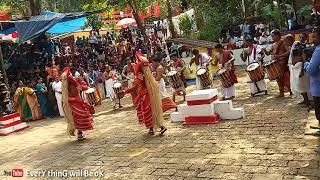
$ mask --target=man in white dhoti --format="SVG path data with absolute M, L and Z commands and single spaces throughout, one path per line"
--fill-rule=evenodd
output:
M 199 53 L 199 50 L 195 49 L 193 49 L 192 52 L 193 56 L 194 55 L 191 60 L 189 64 L 191 70 L 192 63 L 193 64 L 195 63 L 197 67 L 197 70 L 201 68 L 207 67 L 205 66 L 210 62 L 211 62 L 212 59 L 208 54 L 204 53 Z M 199 90 L 203 89 L 203 87 L 199 78 L 196 75 L 196 89 Z
M 305 41 L 305 36 L 307 35 L 301 35 L 300 40 L 293 43 L 290 54 L 288 63 L 290 71 L 290 75 L 291 89 L 294 94 L 300 93 L 303 97 L 304 100 L 298 104 L 303 104 L 310 108 L 310 101 L 309 97 L 311 97 L 310 93 L 309 76 L 307 73 L 304 73 L 303 66 L 304 58 L 303 56 L 304 50 L 306 46 Z
M 125 60 L 127 61 L 127 65 L 123 68 L 122 75 L 124 78 L 125 76 L 128 82 L 128 88 L 132 88 L 133 87 L 134 79 L 135 78 L 133 66 L 135 64 L 131 63 L 130 57 Z M 135 103 L 134 99 L 136 95 L 136 93 L 134 92 L 129 93 L 131 94 L 133 104 L 136 105 L 133 103 Z
M 59 76 L 57 76 L 56 75 L 55 80 L 52 84 L 52 88 L 55 93 L 55 95 L 58 107 L 59 113 L 60 116 L 63 117 L 65 116 L 64 111 L 62 105 L 62 83 Z
M 112 72 L 110 66 L 106 65 L 106 69 L 104 73 L 105 82 L 105 86 L 107 93 L 108 94 L 111 101 L 112 101 L 113 108 L 115 111 L 116 107 L 116 104 L 118 104 L 120 109 L 121 108 L 122 108 L 120 100 L 115 92 L 113 88 L 114 82 L 115 84 L 117 74 L 113 71 Z
M 261 65 L 263 61 L 263 55 L 261 52 L 262 48 L 258 45 L 254 45 L 251 37 L 247 37 L 245 41 L 245 46 L 247 46 L 247 48 L 243 50 L 243 51 L 240 56 L 243 61 L 246 62 L 247 67 L 247 71 L 252 71 L 256 68 L 259 68 Z M 250 77 L 248 73 L 247 75 L 247 83 L 249 83 L 250 90 L 251 94 L 252 97 L 256 95 L 263 95 L 267 94 L 267 89 L 266 84 L 264 78 L 258 81 L 253 81 Z

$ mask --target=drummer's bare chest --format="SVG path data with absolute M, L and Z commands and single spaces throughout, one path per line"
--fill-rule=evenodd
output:
M 126 66 L 126 73 L 130 73 L 134 72 L 133 68 L 129 66 Z
M 286 52 L 286 49 L 283 43 L 279 42 L 275 43 L 272 45 L 272 51 L 273 55 L 278 55 L 283 53 Z

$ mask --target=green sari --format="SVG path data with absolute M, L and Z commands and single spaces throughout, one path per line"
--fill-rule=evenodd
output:
M 19 96 L 19 103 L 21 106 L 23 115 L 22 115 L 24 120 L 31 120 L 32 118 L 32 114 L 29 106 L 26 100 L 26 96 L 25 98 L 24 94 L 23 94 Z

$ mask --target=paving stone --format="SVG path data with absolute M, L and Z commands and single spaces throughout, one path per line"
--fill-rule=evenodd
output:
M 281 180 L 283 179 L 283 175 L 279 174 L 254 174 L 252 178 L 252 180 Z
M 171 176 L 177 171 L 174 169 L 158 169 L 152 173 L 152 175 L 159 176 Z
M 292 179 L 306 179 L 319 180 L 319 168 L 320 154 L 315 151 L 319 146 L 319 138 L 312 139 L 304 137 L 305 128 L 308 118 L 314 118 L 314 113 L 309 113 L 297 105 L 298 100 L 293 98 L 286 98 L 277 99 L 273 97 L 278 92 L 276 82 L 268 82 L 268 90 L 271 95 L 251 98 L 248 85 L 245 81 L 246 74 L 241 67 L 237 67 L 239 76 L 239 82 L 236 86 L 237 92 L 237 97 L 233 102 L 234 107 L 244 107 L 246 115 L 245 119 L 232 121 L 223 121 L 219 124 L 194 126 L 186 127 L 180 124 L 170 123 L 169 118 L 169 113 L 165 113 L 165 126 L 169 129 L 164 136 L 149 136 L 148 131 L 144 126 L 139 124 L 136 115 L 135 109 L 131 107 L 131 96 L 126 96 L 122 100 L 125 107 L 121 110 L 113 111 L 111 103 L 107 100 L 101 106 L 97 106 L 94 122 L 95 130 L 85 132 L 86 140 L 78 143 L 74 138 L 66 135 L 66 123 L 64 119 L 47 119 L 27 123 L 32 128 L 4 137 L 0 137 L 0 148 L 1 156 L 0 165 L 2 169 L 10 169 L 24 165 L 24 168 L 35 169 L 79 169 L 84 168 L 92 170 L 99 169 L 103 170 L 107 176 L 102 179 L 137 179 L 141 180 L 166 179 L 185 179 L 189 180 L 206 179 L 251 179 L 265 178 L 273 180 L 281 176 L 283 180 Z M 187 88 L 188 92 L 192 91 L 193 86 Z
M 240 171 L 240 172 L 253 173 L 266 173 L 268 168 L 264 166 L 242 166 L 241 170 Z
M 214 171 L 220 172 L 224 172 L 228 173 L 228 172 L 230 173 L 235 172 L 239 172 L 239 171 L 241 168 L 241 166 L 237 166 L 231 165 L 230 166 L 226 165 L 217 165 L 214 169 Z

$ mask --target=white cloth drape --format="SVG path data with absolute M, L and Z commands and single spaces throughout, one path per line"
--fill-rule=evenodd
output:
M 61 94 L 57 92 L 62 92 L 62 82 L 60 81 L 58 82 L 54 82 L 52 83 L 52 87 L 55 92 L 55 97 L 57 102 L 59 113 L 59 115 L 63 117 L 65 116 L 64 111 L 62 105 L 62 94 Z

